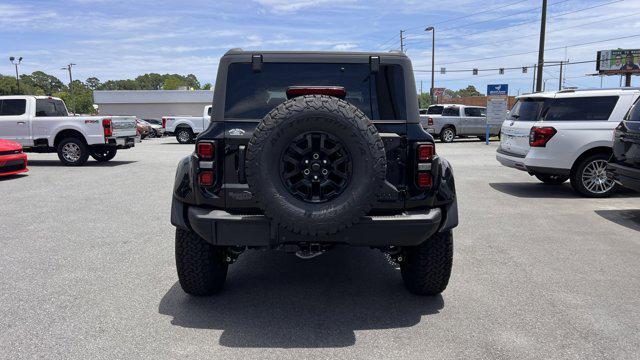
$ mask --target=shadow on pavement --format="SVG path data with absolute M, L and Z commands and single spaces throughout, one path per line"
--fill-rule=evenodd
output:
M 231 266 L 225 290 L 217 296 L 201 298 L 191 297 L 185 294 L 176 282 L 159 302 L 159 313 L 173 317 L 171 323 L 180 327 L 223 330 L 219 340 L 221 345 L 229 347 L 271 347 L 286 348 L 321 347 L 345 347 L 355 344 L 355 330 L 383 329 L 409 327 L 419 324 L 423 315 L 434 314 L 444 307 L 443 296 L 429 297 L 414 296 L 405 290 L 398 271 L 388 264 L 380 252 L 362 248 L 337 248 L 319 257 L 309 260 L 299 259 L 293 255 L 280 252 L 267 252 L 249 251 L 242 255 L 237 263 Z
M 577 198 L 580 196 L 576 194 L 568 183 L 560 185 L 549 185 L 541 183 L 523 182 L 511 182 L 507 183 L 491 183 L 489 184 L 493 189 L 509 195 L 524 198 Z
M 106 162 L 100 162 L 88 160 L 82 167 L 113 167 L 123 165 L 127 165 L 132 163 L 136 163 L 138 161 L 123 161 L 113 160 Z M 46 167 L 65 166 L 58 160 L 28 160 L 28 166 L 40 167 Z
M 24 173 L 23 173 L 11 175 L 0 176 L 0 181 L 7 181 L 15 179 L 23 178 L 28 176 L 28 172 Z
M 521 182 L 509 182 L 507 183 L 491 183 L 489 184 L 493 189 L 509 195 L 524 198 L 578 198 L 576 199 L 584 198 L 576 193 L 572 188 L 569 182 L 567 182 L 561 185 L 553 185 L 541 183 Z M 629 198 L 638 197 L 638 193 L 622 188 L 615 191 L 611 198 Z
M 640 209 L 630 209 L 628 210 L 596 210 L 595 213 L 604 218 L 610 221 L 615 223 L 640 232 Z

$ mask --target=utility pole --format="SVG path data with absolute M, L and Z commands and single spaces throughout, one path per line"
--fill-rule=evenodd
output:
M 63 70 L 68 70 L 69 76 L 69 89 L 72 102 L 72 112 L 74 113 L 76 112 L 74 94 L 73 95 L 72 82 L 73 82 L 72 75 L 72 67 L 77 64 L 71 63 L 64 67 L 60 69 Z
M 540 39 L 538 55 L 538 60 L 536 88 L 537 92 L 541 91 L 543 83 L 542 80 L 543 75 L 544 51 L 545 44 L 546 24 L 547 0 L 543 0 L 542 9 L 541 20 L 540 35 Z
M 404 35 L 403 37 L 404 30 L 400 30 L 400 49 L 403 54 L 404 52 Z
M 15 59 L 16 61 L 15 57 L 11 56 L 9 59 L 11 63 L 15 66 L 16 77 L 17 89 L 18 95 L 20 92 L 19 73 L 18 68 L 23 58 L 21 57 L 18 58 L 16 62 Z
M 626 73 L 625 76 L 625 85 L 626 87 L 630 87 L 631 85 L 631 78 L 632 74 L 630 73 Z

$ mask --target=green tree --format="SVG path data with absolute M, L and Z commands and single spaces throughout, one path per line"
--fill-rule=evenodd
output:
M 96 77 L 88 77 L 85 82 L 87 87 L 92 90 L 95 90 L 99 88 L 101 84 L 100 80 Z
M 135 78 L 135 81 L 139 84 L 141 89 L 146 90 L 157 90 L 161 89 L 164 83 L 164 76 L 156 73 L 150 73 L 142 75 Z
M 32 88 L 32 92 L 35 91 L 35 94 L 49 95 L 58 92 L 62 92 L 67 90 L 67 88 L 61 80 L 56 77 L 52 75 L 47 74 L 41 71 L 36 71 L 29 75 L 24 74 L 20 76 L 21 82 L 21 88 L 24 83 L 25 89 Z
M 195 89 L 200 89 L 200 83 L 197 78 L 194 74 L 188 74 L 185 79 L 187 86 L 188 86 Z
M 461 89 L 456 92 L 457 93 L 459 97 L 466 97 L 479 96 L 483 96 L 485 95 L 481 93 L 472 85 L 468 85 L 465 89 Z
M 211 90 L 212 88 L 212 84 L 210 83 L 205 83 L 203 87 L 202 86 L 202 90 Z
M 184 78 L 179 75 L 175 74 L 167 77 L 164 81 L 163 87 L 161 87 L 165 90 L 175 90 L 179 88 L 181 86 L 188 86 L 185 81 Z
M 422 109 L 426 108 L 431 105 L 431 98 L 429 93 L 421 93 L 423 94 L 419 94 L 418 97 L 419 107 Z

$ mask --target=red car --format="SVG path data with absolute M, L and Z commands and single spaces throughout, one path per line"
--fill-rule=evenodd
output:
M 21 145 L 12 141 L 0 139 L 0 177 L 22 173 L 28 171 L 27 166 L 27 155 L 23 153 Z

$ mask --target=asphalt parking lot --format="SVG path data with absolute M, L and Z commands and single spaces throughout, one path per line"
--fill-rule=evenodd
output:
M 221 295 L 208 298 L 189 298 L 178 286 L 173 255 L 173 228 L 169 222 L 170 201 L 175 165 L 194 148 L 169 138 L 146 141 L 127 151 L 121 151 L 111 163 L 99 164 L 92 160 L 82 168 L 61 167 L 55 154 L 31 154 L 29 175 L 0 180 L 0 315 L 0 358 L 60 358 L 71 359 L 142 358 L 165 359 L 186 358 L 361 359 L 384 358 L 420 359 L 431 358 L 598 358 L 637 359 L 640 345 L 640 197 L 628 191 L 609 199 L 587 199 L 576 196 L 568 183 L 561 186 L 545 186 L 523 172 L 500 167 L 494 157 L 496 141 L 489 146 L 475 140 L 437 145 L 437 151 L 454 165 L 459 199 L 460 225 L 454 232 L 454 269 L 449 286 L 442 296 L 431 298 L 415 297 L 404 290 L 399 274 L 378 251 L 344 248 L 307 261 L 277 252 L 246 252 L 230 269 L 227 287 Z

